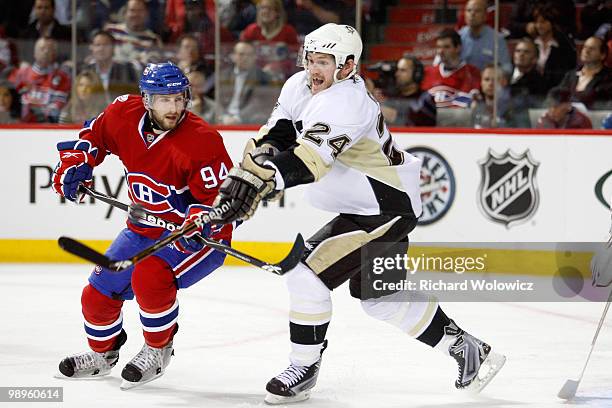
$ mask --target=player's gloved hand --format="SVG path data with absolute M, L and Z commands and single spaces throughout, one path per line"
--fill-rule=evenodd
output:
M 247 154 L 250 154 L 255 162 L 256 163 L 263 166 L 265 161 L 270 159 L 280 152 L 280 150 L 271 144 L 265 143 L 258 147 L 254 139 L 250 139 L 247 143 L 244 150 L 243 154 L 243 158 L 245 158 Z M 283 195 L 283 190 L 272 190 L 264 199 L 268 201 L 276 201 L 280 199 Z
M 247 154 L 240 165 L 231 169 L 227 178 L 220 187 L 218 196 L 216 197 L 214 206 L 220 211 L 219 219 L 221 223 L 227 224 L 239 220 L 246 220 L 252 216 L 261 200 L 274 190 L 276 184 L 274 177 L 276 170 L 256 163 L 251 155 Z
M 270 159 L 279 153 L 279 149 L 272 145 L 267 143 L 263 143 L 262 145 L 258 147 L 254 139 L 250 139 L 247 143 L 244 150 L 243 155 L 243 159 L 246 158 L 247 154 L 250 154 L 256 163 L 262 165 L 265 161 Z
M 90 187 L 92 180 L 92 173 L 98 150 L 87 140 L 72 141 L 60 142 L 56 145 L 61 159 L 55 168 L 52 177 L 52 188 L 56 193 L 69 200 L 74 202 L 83 200 L 85 195 L 78 192 L 78 187 L 82 184 Z
M 603 287 L 609 286 L 612 282 L 612 240 L 600 250 L 596 252 L 591 261 L 592 283 L 594 286 Z
M 197 252 L 203 249 L 205 245 L 195 238 L 197 234 L 208 238 L 212 232 L 210 223 L 203 223 L 201 227 L 186 235 L 174 242 L 174 247 L 181 252 L 189 254 L 192 253 Z M 185 219 L 181 227 L 189 223 L 193 222 L 194 219 L 208 213 L 210 207 L 199 204 L 193 204 L 188 207 L 185 215 Z

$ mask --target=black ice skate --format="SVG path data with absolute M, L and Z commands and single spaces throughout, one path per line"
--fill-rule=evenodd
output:
M 154 380 L 162 376 L 171 359 L 174 354 L 173 346 L 173 340 L 169 344 L 162 348 L 155 348 L 151 347 L 145 343 L 141 350 L 124 368 L 121 374 L 123 380 L 120 386 L 121 390 L 127 390 Z
M 489 345 L 462 330 L 451 320 L 450 325 L 444 327 L 445 335 L 443 341 L 450 345 L 448 349 L 449 354 L 457 361 L 459 368 L 459 373 L 458 378 L 455 383 L 456 388 L 471 391 L 469 392 L 478 393 L 488 384 L 504 365 L 506 357 L 492 351 Z
M 99 353 L 94 351 L 90 351 L 77 354 L 64 358 L 59 364 L 59 373 L 55 376 L 58 378 L 81 379 L 102 377 L 108 375 L 119 359 L 119 348 L 126 342 L 127 338 L 126 332 L 122 329 L 117 338 L 114 348 L 111 350 L 103 353 Z
M 309 398 L 311 389 L 315 386 L 319 371 L 322 359 L 322 355 L 327 346 L 327 340 L 325 340 L 321 349 L 321 356 L 318 361 L 309 366 L 299 366 L 292 364 L 280 374 L 273 378 L 267 383 L 266 388 L 268 392 L 264 400 L 266 403 L 274 405 L 303 401 Z

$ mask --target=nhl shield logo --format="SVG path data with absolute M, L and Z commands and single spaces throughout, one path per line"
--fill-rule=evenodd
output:
M 517 155 L 510 150 L 500 156 L 489 150 L 486 158 L 479 162 L 481 169 L 481 181 L 478 194 L 478 202 L 485 215 L 492 220 L 504 224 L 508 227 L 528 220 L 536 212 L 539 202 L 539 194 L 536 183 L 536 174 L 539 163 L 533 160 L 528 149 L 521 155 Z

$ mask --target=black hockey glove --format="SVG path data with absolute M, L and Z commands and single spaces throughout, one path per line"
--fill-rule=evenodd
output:
M 233 222 L 237 220 L 247 220 L 252 216 L 261 200 L 273 191 L 276 183 L 274 178 L 275 170 L 271 168 L 263 166 L 255 162 L 250 154 L 247 154 L 240 165 L 231 169 L 227 178 L 220 187 L 218 195 L 215 200 L 214 207 L 223 209 L 229 207 L 220 214 L 220 221 L 225 224 Z

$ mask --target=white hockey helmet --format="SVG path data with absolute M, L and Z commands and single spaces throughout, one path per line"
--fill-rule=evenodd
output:
M 307 53 L 312 52 L 329 54 L 334 56 L 336 64 L 336 69 L 334 73 L 334 84 L 343 80 L 337 79 L 337 74 L 344 66 L 349 56 L 353 56 L 355 66 L 350 74 L 345 79 L 351 78 L 357 72 L 357 68 L 361 55 L 363 47 L 361 38 L 356 29 L 348 25 L 341 25 L 333 23 L 329 23 L 322 26 L 305 36 L 302 57 L 302 65 L 306 70 L 307 62 Z

